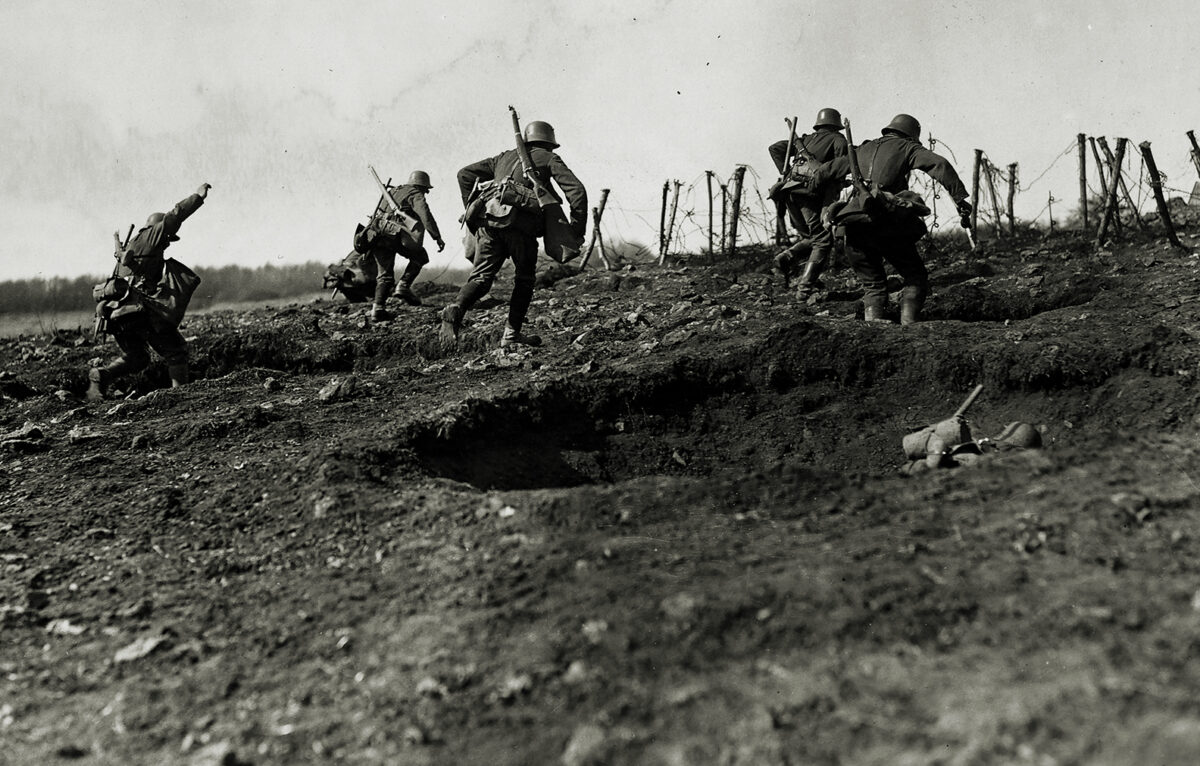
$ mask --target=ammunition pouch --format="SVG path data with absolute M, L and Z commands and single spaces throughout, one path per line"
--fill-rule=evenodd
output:
M 490 180 L 479 183 L 474 194 L 469 200 L 460 222 L 465 224 L 472 233 L 481 225 L 496 229 L 504 229 L 512 226 L 519 213 L 535 213 L 541 210 L 536 195 L 527 187 L 511 179 L 505 179 L 501 181 Z
M 848 201 L 835 203 L 827 209 L 825 216 L 833 225 L 850 227 L 872 225 L 887 230 L 888 234 L 906 243 L 913 243 L 927 234 L 928 229 L 923 219 L 931 212 L 920 195 L 910 190 L 895 194 L 884 192 L 873 194 L 854 193 Z

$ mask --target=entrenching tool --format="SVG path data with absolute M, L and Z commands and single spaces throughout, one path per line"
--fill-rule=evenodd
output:
M 905 436 L 901 442 L 906 456 L 911 460 L 926 459 L 933 468 L 941 461 L 947 450 L 957 445 L 972 441 L 972 435 L 965 418 L 966 411 L 971 407 L 983 389 L 983 384 L 978 384 L 950 417 Z

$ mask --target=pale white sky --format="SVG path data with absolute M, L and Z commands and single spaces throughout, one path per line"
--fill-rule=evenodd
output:
M 1195 179 L 1184 131 L 1200 128 L 1200 82 L 1196 79 L 1198 6 L 1189 0 L 1132 4 L 1122 0 L 1013 0 L 808 2 L 793 0 L 599 0 L 565 3 L 500 0 L 473 2 L 163 2 L 15 0 L 0 7 L 0 147 L 0 279 L 104 273 L 110 268 L 111 233 L 176 203 L 204 181 L 214 184 L 207 206 L 186 223 L 171 253 L 201 272 L 206 265 L 331 262 L 348 252 L 355 223 L 365 219 L 378 197 L 366 164 L 398 180 L 420 167 L 434 178 L 430 202 L 450 244 L 437 265 L 459 255 L 457 169 L 512 145 L 508 106 L 554 125 L 566 159 L 597 201 L 601 187 L 612 188 L 604 235 L 654 243 L 663 181 L 671 177 L 696 186 L 683 203 L 696 214 L 690 244 L 700 248 L 699 224 L 707 215 L 703 178 L 706 168 L 725 179 L 739 162 L 752 166 L 765 188 L 776 176 L 765 146 L 785 136 L 784 116 L 798 115 L 806 127 L 821 107 L 834 106 L 853 121 L 857 141 L 873 138 L 896 112 L 909 112 L 950 149 L 968 187 L 974 148 L 982 148 L 997 165 L 1020 162 L 1022 185 L 1051 170 L 1017 199 L 1018 216 L 1035 217 L 1054 193 L 1056 217 L 1078 204 L 1077 166 L 1072 147 L 1077 132 L 1151 141 L 1170 186 L 1189 191 Z

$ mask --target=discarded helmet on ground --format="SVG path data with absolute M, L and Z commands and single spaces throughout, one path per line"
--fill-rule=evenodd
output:
M 842 117 L 837 109 L 831 108 L 823 108 L 818 112 L 813 128 L 818 129 L 822 127 L 832 127 L 840 130 L 843 126 Z
M 420 170 L 415 170 L 410 175 L 408 181 L 408 185 L 422 186 L 428 189 L 432 189 L 431 181 L 427 172 Z
M 881 132 L 885 134 L 890 132 L 899 134 L 910 138 L 914 140 L 919 140 L 921 129 L 919 121 L 910 115 L 906 114 L 897 114 L 891 121 Z
M 1009 423 L 1000 434 L 992 439 L 997 445 L 1025 449 L 1042 447 L 1042 440 L 1041 433 L 1031 423 L 1015 421 Z
M 532 121 L 526 125 L 524 133 L 524 138 L 526 142 L 540 142 L 548 144 L 553 148 L 557 148 L 559 145 L 556 141 L 553 127 L 549 123 L 542 121 Z

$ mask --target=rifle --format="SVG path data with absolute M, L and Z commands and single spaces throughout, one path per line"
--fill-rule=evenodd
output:
M 415 234 L 417 226 L 420 222 L 415 218 L 402 210 L 391 195 L 388 188 L 382 181 L 372 165 L 368 164 L 368 169 L 381 191 L 383 197 L 391 208 L 404 230 L 401 235 L 408 234 L 418 247 L 421 241 Z
M 527 146 L 523 137 L 518 114 L 513 105 L 508 106 L 512 116 L 516 147 L 522 167 L 523 174 L 530 183 L 537 197 L 539 206 L 544 209 L 560 202 L 548 188 L 543 184 L 538 176 L 534 171 L 532 160 Z
M 123 243 L 117 230 L 113 232 L 114 246 L 114 257 L 115 261 L 112 273 L 108 279 L 102 284 L 106 287 L 118 278 L 119 269 L 122 264 L 122 258 L 134 231 L 134 225 L 131 224 Z M 97 310 L 93 331 L 93 339 L 97 339 L 103 334 L 107 332 L 108 318 Z
M 792 162 L 792 154 L 796 138 L 796 125 L 799 119 L 795 117 L 789 119 L 785 117 L 785 122 L 789 128 L 789 137 L 779 180 L 771 186 L 768 192 L 768 198 L 774 200 L 778 203 L 782 200 L 775 199 L 780 193 L 789 176 Z
M 845 130 L 847 142 L 847 157 L 850 169 L 852 186 L 860 193 L 872 196 L 876 196 L 876 191 L 867 184 L 862 176 L 852 135 L 850 120 L 847 118 L 843 120 L 843 126 Z

